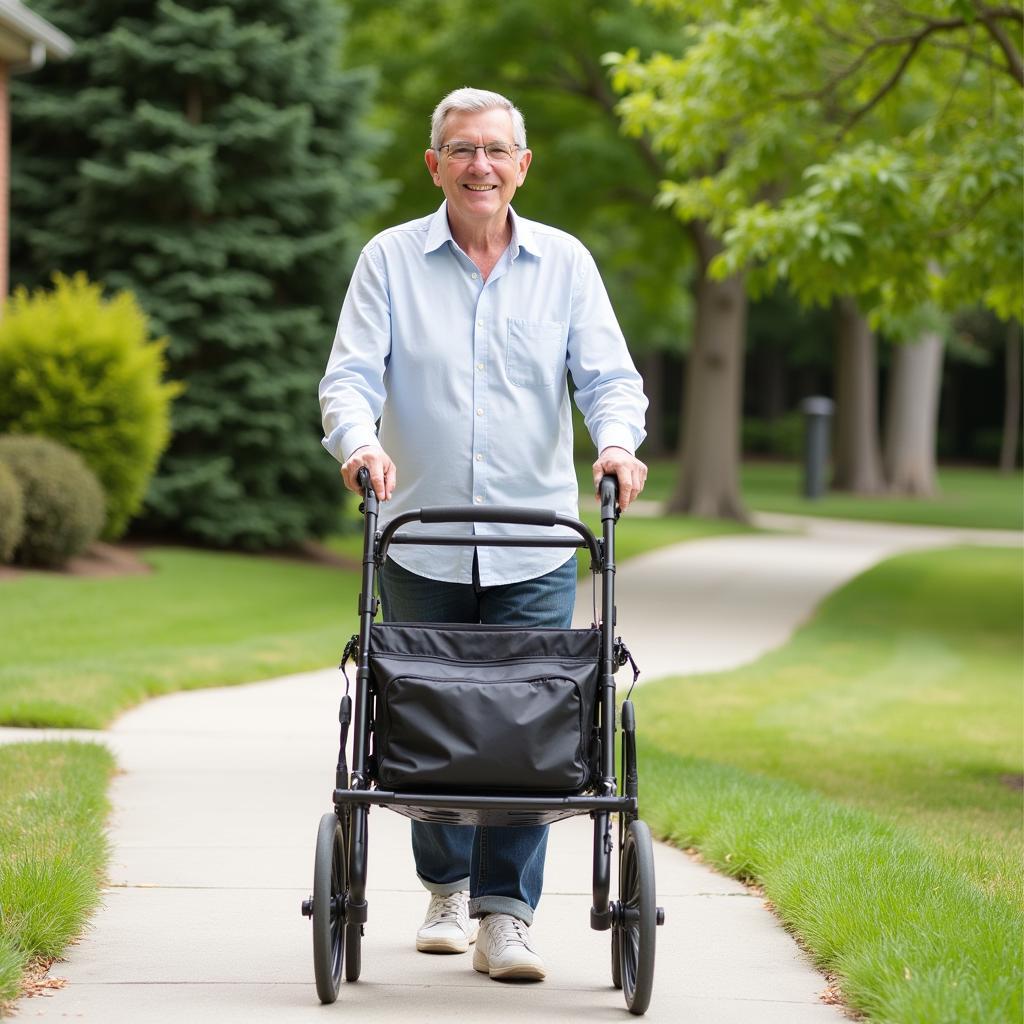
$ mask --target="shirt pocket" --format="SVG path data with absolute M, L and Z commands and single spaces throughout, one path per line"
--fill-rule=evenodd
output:
M 509 317 L 506 352 L 506 371 L 509 379 L 515 386 L 539 388 L 553 387 L 559 380 L 565 364 L 566 344 L 565 322 L 559 321 L 530 320 Z

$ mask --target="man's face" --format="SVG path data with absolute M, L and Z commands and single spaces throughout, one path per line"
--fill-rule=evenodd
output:
M 483 149 L 475 150 L 472 159 L 459 161 L 449 156 L 450 149 L 426 150 L 425 159 L 435 184 L 441 187 L 449 203 L 449 214 L 459 220 L 475 222 L 499 219 L 503 221 L 516 188 L 524 182 L 532 156 L 529 150 L 513 150 L 511 160 L 489 159 Z M 500 142 L 512 148 L 514 141 L 512 119 L 507 110 L 492 109 L 481 112 L 453 112 L 446 120 L 442 143 L 465 142 L 477 146 Z

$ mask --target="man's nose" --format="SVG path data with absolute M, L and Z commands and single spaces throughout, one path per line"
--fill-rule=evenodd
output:
M 483 173 L 488 173 L 492 165 L 486 154 L 484 147 L 479 147 L 474 150 L 474 155 L 470 165 L 473 170 Z

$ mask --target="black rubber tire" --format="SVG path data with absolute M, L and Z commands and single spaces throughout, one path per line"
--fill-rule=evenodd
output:
M 653 846 L 649 829 L 643 821 L 630 822 L 620 854 L 620 899 L 625 920 L 619 927 L 620 976 L 627 1007 L 632 1014 L 641 1015 L 646 1012 L 652 995 L 657 921 Z
M 343 902 L 346 891 L 346 860 L 341 824 L 336 814 L 332 812 L 323 815 L 318 828 L 315 859 L 312 909 L 314 966 L 317 994 L 322 1004 L 335 1002 L 340 988 L 346 929 L 344 922 Z
M 612 983 L 614 988 L 622 990 L 620 939 L 620 933 L 618 928 L 614 927 L 611 930 L 611 961 Z

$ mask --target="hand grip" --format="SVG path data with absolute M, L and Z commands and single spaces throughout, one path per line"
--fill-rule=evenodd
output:
M 602 477 L 599 487 L 602 521 L 606 518 L 617 518 L 618 480 L 614 475 L 607 474 Z
M 551 510 L 537 509 L 513 506 L 495 506 L 485 507 L 469 505 L 467 506 L 435 506 L 421 509 L 419 519 L 424 523 L 463 522 L 488 522 L 552 527 L 556 524 L 556 512 Z

